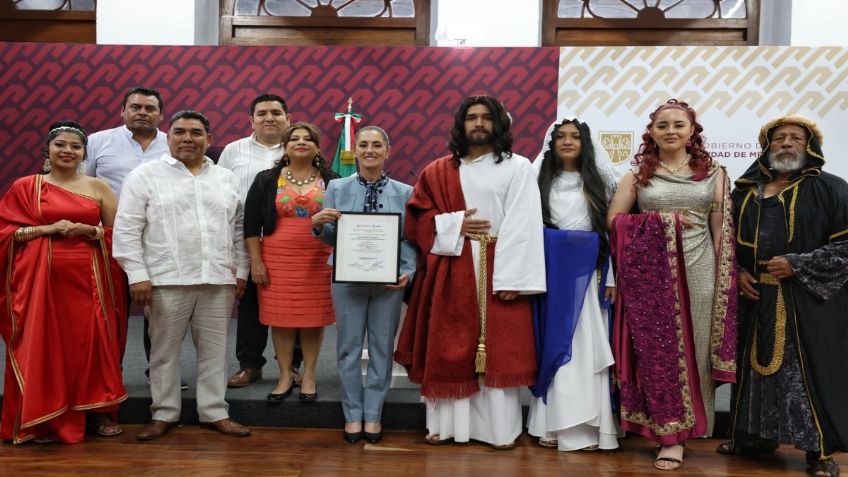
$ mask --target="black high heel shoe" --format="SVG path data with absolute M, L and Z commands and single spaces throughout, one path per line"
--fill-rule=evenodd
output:
M 301 391 L 299 395 L 299 399 L 301 403 L 308 404 L 314 403 L 318 400 L 317 385 L 314 393 L 305 393 Z
M 363 435 L 364 439 L 370 443 L 374 444 L 382 440 L 383 436 L 382 430 L 378 431 L 379 432 L 373 433 L 363 431 Z
M 275 403 L 273 404 L 281 403 L 289 396 L 291 395 L 293 391 L 294 385 L 292 384 L 285 392 L 281 393 L 275 393 L 271 392 L 266 396 L 266 400 L 270 403 Z
M 354 444 L 361 440 L 363 436 L 363 431 L 354 432 L 350 432 L 344 431 L 343 436 L 344 440 L 351 444 Z

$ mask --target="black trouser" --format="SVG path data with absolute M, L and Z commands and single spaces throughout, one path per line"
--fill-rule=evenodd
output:
M 261 369 L 267 361 L 263 355 L 267 343 L 269 327 L 259 322 L 259 311 L 257 289 L 250 276 L 248 277 L 246 290 L 243 296 L 239 299 L 236 344 L 236 356 L 241 369 L 248 368 Z M 292 362 L 293 369 L 299 368 L 302 360 L 302 354 L 298 337 L 295 345 Z
M 149 324 L 146 309 L 143 312 L 144 316 L 143 327 L 143 346 L 147 362 L 150 363 L 151 343 L 149 336 Z M 126 315 L 128 321 L 133 304 L 133 300 L 130 291 L 128 280 L 125 280 L 126 288 Z M 130 341 L 128 337 L 126 341 Z

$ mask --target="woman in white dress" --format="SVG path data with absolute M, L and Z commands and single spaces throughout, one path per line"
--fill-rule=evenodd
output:
M 544 219 L 548 293 L 539 297 L 534 307 L 534 319 L 540 376 L 533 390 L 527 432 L 539 438 L 539 445 L 563 451 L 617 449 L 617 423 L 613 416 L 610 394 L 609 367 L 614 364 L 609 339 L 609 307 L 614 295 L 614 278 L 609 262 L 609 244 L 605 219 L 609 201 L 615 189 L 616 177 L 610 163 L 597 164 L 589 126 L 576 118 L 564 118 L 550 125 L 542 152 L 533 164 L 538 175 Z

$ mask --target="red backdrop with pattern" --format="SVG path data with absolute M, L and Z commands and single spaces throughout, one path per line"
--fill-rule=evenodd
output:
M 376 124 L 388 131 L 393 148 L 387 167 L 392 178 L 414 184 L 414 173 L 431 160 L 447 153 L 446 145 L 455 110 L 465 96 L 488 93 L 501 99 L 513 117 L 514 152 L 533 158 L 540 149 L 543 134 L 556 115 L 558 48 L 431 48 L 265 47 L 184 47 L 11 43 L 0 43 L 0 150 L 5 158 L 0 164 L 0 191 L 5 191 L 15 178 L 38 171 L 43 163 L 40 151 L 50 123 L 60 119 L 78 120 L 89 133 L 121 125 L 120 110 L 122 96 L 130 87 L 142 85 L 161 91 L 165 108 L 163 130 L 170 114 L 183 108 L 204 112 L 212 122 L 213 146 L 223 146 L 250 133 L 247 110 L 252 99 L 263 91 L 277 93 L 286 98 L 293 119 L 313 122 L 323 130 L 322 151 L 331 159 L 340 133 L 333 113 L 345 110 L 348 96 L 354 99 L 354 110 L 364 115 L 361 125 Z

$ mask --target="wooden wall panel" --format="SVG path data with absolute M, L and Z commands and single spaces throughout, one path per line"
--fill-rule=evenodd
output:
M 561 29 L 556 31 L 556 40 L 558 45 L 581 46 L 595 46 L 599 45 L 610 46 L 646 45 L 657 46 L 690 45 L 701 45 L 744 46 L 748 44 L 742 32 L 717 29 L 679 30 L 650 30 L 628 29 Z
M 359 17 L 299 17 L 235 15 L 235 0 L 220 0 L 220 24 L 219 45 L 328 45 L 351 46 L 425 46 L 429 44 L 430 5 L 428 0 L 415 0 L 415 18 Z
M 320 27 L 284 28 L 272 28 L 242 27 L 234 30 L 235 38 L 233 39 L 235 44 L 260 46 L 265 45 L 326 45 L 330 46 L 355 44 L 361 46 L 403 46 L 414 44 L 415 40 L 414 32 L 407 29 L 381 29 L 377 31 L 360 28 L 345 28 L 341 27 L 331 28 Z
M 0 10 L 0 41 L 39 42 L 74 43 L 96 43 L 96 15 L 94 11 L 34 11 Z
M 678 45 L 743 46 L 759 45 L 759 0 L 746 0 L 747 18 L 695 18 L 691 19 L 673 18 L 662 18 L 662 15 L 645 15 L 641 18 L 558 18 L 559 0 L 544 0 L 542 15 L 542 46 L 618 46 L 627 45 L 650 46 Z

